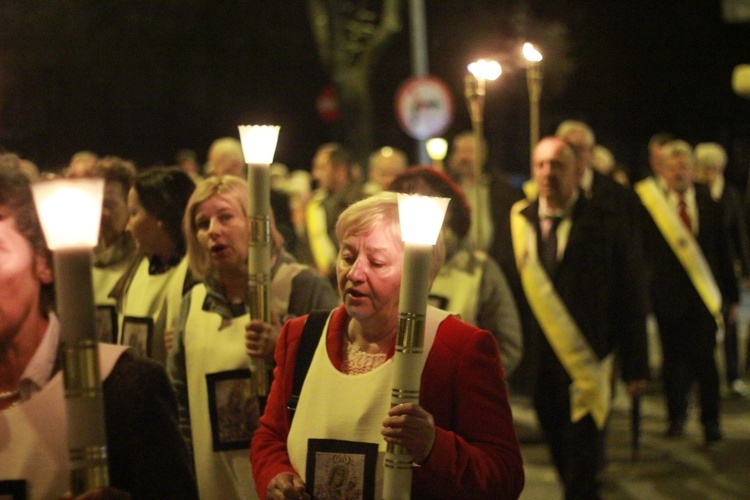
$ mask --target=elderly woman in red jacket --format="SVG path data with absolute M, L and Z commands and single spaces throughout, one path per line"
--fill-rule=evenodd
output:
M 308 498 L 338 464 L 345 463 L 349 469 L 347 489 L 352 492 L 371 491 L 377 498 L 382 486 L 382 459 L 388 442 L 405 446 L 415 461 L 412 492 L 414 498 L 517 498 L 525 482 L 522 461 L 513 426 L 497 345 L 492 335 L 435 308 L 428 308 L 425 331 L 425 364 L 421 376 L 420 404 L 405 404 L 390 408 L 393 357 L 399 324 L 398 307 L 404 248 L 400 235 L 396 193 L 381 193 L 352 205 L 341 214 L 335 230 L 340 246 L 336 268 L 339 291 L 343 304 L 329 315 L 316 345 L 293 416 L 286 407 L 292 393 L 296 359 L 307 316 L 286 322 L 277 344 L 274 380 L 265 413 L 251 444 L 252 467 L 258 493 L 263 498 Z M 441 266 L 444 250 L 440 242 L 433 255 L 432 279 Z

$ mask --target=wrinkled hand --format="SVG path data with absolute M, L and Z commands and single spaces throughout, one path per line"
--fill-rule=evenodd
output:
M 245 340 L 246 354 L 250 357 L 261 358 L 267 361 L 272 362 L 279 330 L 271 325 L 260 320 L 251 320 L 245 327 Z
M 305 484 L 299 476 L 290 472 L 284 472 L 275 476 L 269 483 L 267 489 L 267 499 L 311 499 L 310 495 L 305 492 Z
M 390 409 L 388 416 L 383 422 L 383 428 L 381 432 L 386 442 L 403 446 L 408 449 L 415 463 L 421 464 L 427 459 L 433 447 L 435 439 L 435 426 L 433 416 L 416 403 L 404 403 Z
M 646 390 L 648 385 L 648 381 L 643 379 L 639 379 L 637 380 L 632 380 L 627 383 L 627 391 L 631 397 L 638 397 L 644 394 Z

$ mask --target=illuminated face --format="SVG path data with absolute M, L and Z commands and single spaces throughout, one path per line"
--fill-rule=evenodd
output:
M 397 176 L 405 170 L 407 166 L 405 161 L 399 156 L 394 153 L 387 155 L 381 153 L 370 162 L 369 180 L 378 186 L 383 190 L 386 190 Z
M 694 166 L 690 156 L 683 154 L 676 154 L 662 158 L 661 169 L 661 175 L 664 179 L 669 189 L 679 193 L 684 193 L 692 184 L 694 176 Z
M 466 135 L 455 138 L 453 142 L 450 156 L 448 162 L 451 175 L 460 179 L 474 179 L 474 164 L 476 153 L 476 147 L 474 137 Z M 484 164 L 484 158 L 480 158 L 480 163 Z
M 131 188 L 128 197 L 128 205 L 129 217 L 127 228 L 133 236 L 139 249 L 145 253 L 149 257 L 155 254 L 160 245 L 162 238 L 169 238 L 163 229 L 159 220 L 145 209 L 141 204 L 135 188 Z
M 563 208 L 577 188 L 579 180 L 580 164 L 577 164 L 575 156 L 571 149 L 560 139 L 554 138 L 546 138 L 539 142 L 535 148 L 532 157 L 532 173 L 539 190 L 540 197 L 545 198 L 551 208 Z
M 0 345 L 10 341 L 31 321 L 33 314 L 41 315 L 40 297 L 42 284 L 52 283 L 52 270 L 44 257 L 36 254 L 28 240 L 18 229 L 8 207 L 0 205 Z
M 102 213 L 100 227 L 100 238 L 105 245 L 109 245 L 119 237 L 126 229 L 129 217 L 127 201 L 127 195 L 119 182 L 109 181 L 105 184 Z
M 369 233 L 355 236 L 344 235 L 337 261 L 337 278 L 340 295 L 349 315 L 362 323 L 385 326 L 398 321 L 398 304 L 403 262 L 403 244 L 397 231 L 392 224 L 381 224 Z
M 242 272 L 247 269 L 249 226 L 248 218 L 244 215 L 240 206 L 229 197 L 221 195 L 214 195 L 197 206 L 194 213 L 194 222 L 196 229 L 196 237 L 202 248 L 209 256 L 210 266 L 221 274 Z

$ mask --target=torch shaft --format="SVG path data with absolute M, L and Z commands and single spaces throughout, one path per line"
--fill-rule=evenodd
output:
M 394 370 L 391 399 L 391 406 L 410 402 L 418 404 L 419 398 L 426 315 L 432 251 L 432 245 L 421 245 L 405 243 L 404 263 L 399 301 L 399 330 L 394 357 Z M 386 450 L 383 492 L 383 498 L 389 500 L 410 498 L 412 475 L 412 457 L 405 447 L 389 443 Z
M 482 153 L 483 143 L 483 132 L 484 104 L 486 92 L 485 85 L 485 80 L 472 74 L 467 74 L 465 81 L 465 95 L 472 124 L 473 139 L 475 151 L 473 164 L 472 168 L 474 180 L 476 187 L 473 202 L 475 212 L 480 212 L 480 208 L 482 203 L 480 189 L 482 174 L 482 162 L 484 154 Z M 482 239 L 484 234 L 483 218 L 477 215 L 473 224 L 475 243 L 477 246 L 481 247 L 483 243 Z
M 532 152 L 539 139 L 539 135 L 540 125 L 539 121 L 540 113 L 540 98 L 543 78 L 540 63 L 536 62 L 530 62 L 527 69 L 527 85 L 529 94 L 530 110 L 530 151 Z
M 98 349 L 95 331 L 95 319 L 91 265 L 91 249 L 77 250 L 62 250 L 54 252 L 57 311 L 60 320 L 67 419 L 71 491 L 74 497 L 94 488 L 108 486 L 109 481 L 103 395 L 99 369 Z
M 248 308 L 251 319 L 259 319 L 270 324 L 271 320 L 270 303 L 271 240 L 270 233 L 270 174 L 267 166 L 249 164 L 248 169 L 249 211 L 250 233 L 248 251 Z M 259 396 L 264 397 L 268 395 L 269 385 L 266 366 L 264 360 L 258 359 L 255 364 L 256 369 L 251 372 Z

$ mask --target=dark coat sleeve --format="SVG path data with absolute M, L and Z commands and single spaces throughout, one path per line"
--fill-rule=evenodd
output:
M 736 189 L 731 186 L 726 186 L 721 200 L 723 208 L 725 227 L 731 242 L 731 255 L 734 262 L 739 265 L 740 272 L 740 276 L 744 278 L 750 277 L 750 241 L 748 238 L 746 222 L 741 198 Z
M 129 492 L 134 498 L 185 499 L 199 498 L 187 448 L 177 428 L 177 404 L 174 392 L 163 367 L 150 359 L 134 357 L 129 351 L 122 354 L 110 375 L 103 384 L 109 461 L 110 484 L 114 487 Z

